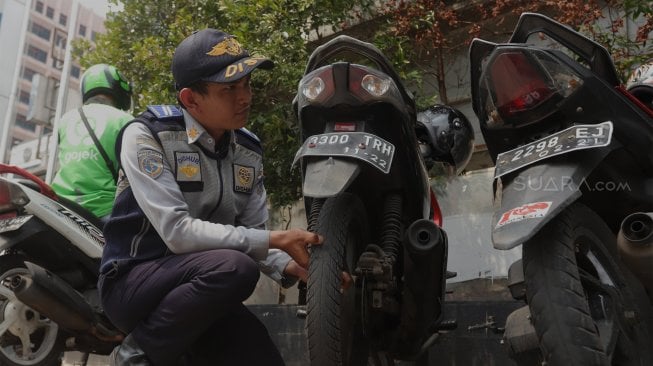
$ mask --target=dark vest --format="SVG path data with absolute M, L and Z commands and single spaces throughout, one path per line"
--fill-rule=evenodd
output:
M 248 192 L 234 192 L 231 185 L 234 180 L 233 172 L 227 165 L 231 166 L 232 161 L 222 161 L 229 153 L 234 165 L 251 166 L 261 166 L 262 152 L 260 143 L 254 135 L 245 130 L 230 131 L 235 135 L 235 144 L 226 143 L 217 152 L 209 151 L 197 143 L 189 145 L 183 115 L 175 106 L 165 106 L 165 111 L 161 114 L 161 106 L 150 106 L 147 110 L 129 123 L 142 123 L 150 130 L 153 136 L 164 149 L 164 156 L 177 175 L 177 183 L 185 199 L 189 204 L 190 215 L 208 221 L 234 225 L 239 205 L 239 194 L 248 194 Z M 119 187 L 111 216 L 104 229 L 106 245 L 103 252 L 100 272 L 105 273 L 113 268 L 129 268 L 138 263 L 171 254 L 163 241 L 151 224 L 137 203 L 130 185 L 118 183 Z M 177 171 L 180 159 L 192 160 L 193 168 L 202 168 L 198 178 L 191 174 L 185 175 Z M 122 136 L 125 126 L 118 137 L 116 148 L 116 156 L 120 156 L 122 144 Z

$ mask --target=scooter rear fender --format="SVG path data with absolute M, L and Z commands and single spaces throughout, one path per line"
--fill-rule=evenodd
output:
M 349 160 L 335 157 L 326 157 L 313 160 L 307 163 L 304 170 L 303 185 L 303 195 L 307 197 L 318 198 L 326 198 L 335 196 L 347 189 L 360 172 L 360 163 Z
M 492 241 L 494 248 L 501 250 L 509 250 L 527 241 L 533 236 L 548 222 L 582 195 L 580 188 L 586 178 L 611 150 L 610 148 L 599 148 L 575 152 L 571 154 L 544 161 L 537 165 L 530 166 L 510 176 L 509 181 L 502 177 L 495 179 L 495 197 L 494 204 L 495 208 L 492 219 Z

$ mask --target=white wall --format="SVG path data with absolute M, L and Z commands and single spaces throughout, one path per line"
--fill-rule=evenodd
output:
M 0 50 L 2 50 L 2 57 L 0 57 L 0 131 L 3 131 L 2 126 L 5 122 L 5 114 L 7 110 L 14 76 L 14 71 L 16 67 L 17 53 L 21 39 L 19 38 L 20 30 L 24 28 L 23 20 L 26 9 L 26 1 L 14 0 L 0 0 L 0 12 L 2 12 L 2 21 L 0 25 Z
M 502 251 L 494 249 L 491 241 L 493 205 L 492 199 L 493 195 L 492 183 L 493 179 L 493 168 L 472 171 L 464 175 L 447 179 L 436 180 L 433 184 L 444 218 L 443 227 L 448 236 L 449 244 L 448 270 L 457 272 L 458 276 L 448 282 L 459 282 L 479 278 L 503 278 L 507 277 L 509 265 L 521 257 L 521 246 L 508 251 Z

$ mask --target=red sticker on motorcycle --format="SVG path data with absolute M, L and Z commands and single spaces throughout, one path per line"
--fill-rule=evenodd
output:
M 552 202 L 548 201 L 549 202 L 537 202 L 533 203 L 525 204 L 519 207 L 514 208 L 504 213 L 501 217 L 496 226 L 498 228 L 508 224 L 521 221 L 527 219 L 544 217 L 548 212 L 551 206 Z

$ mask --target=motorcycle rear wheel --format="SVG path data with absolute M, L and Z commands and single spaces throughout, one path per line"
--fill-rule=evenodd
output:
M 321 210 L 315 230 L 324 237 L 324 244 L 311 247 L 307 293 L 307 327 L 310 366 L 366 366 L 369 349 L 362 330 L 360 305 L 361 301 L 360 287 L 354 283 L 347 289 L 341 292 L 342 271 L 353 274 L 359 254 L 360 249 L 367 241 L 367 217 L 361 201 L 356 196 L 349 194 L 343 194 L 326 200 Z
M 641 287 L 627 269 L 622 269 L 618 263 L 615 236 L 598 215 L 580 203 L 574 203 L 557 216 L 523 246 L 524 273 L 531 316 L 540 344 L 543 357 L 549 366 L 626 365 L 643 365 L 650 361 L 646 353 L 651 341 L 648 328 L 650 324 L 650 308 L 645 304 L 646 297 Z M 633 321 L 633 314 L 639 321 Z
M 11 290 L 0 284 L 0 365 L 9 366 L 56 366 L 61 365 L 65 339 L 57 324 L 44 317 L 38 312 L 19 301 Z M 23 258 L 15 255 L 0 256 L 0 280 L 4 282 L 8 278 L 18 274 L 27 273 Z M 25 348 L 29 348 L 28 354 L 24 353 Z

